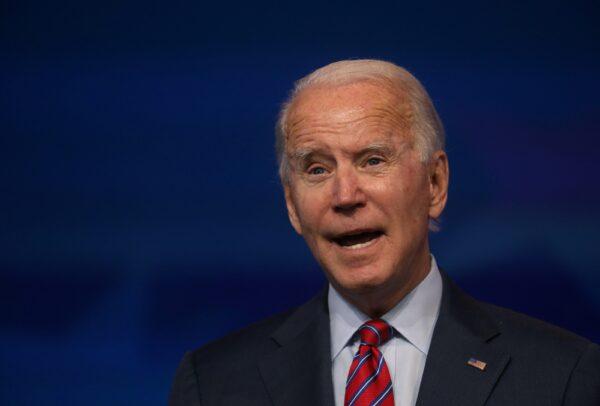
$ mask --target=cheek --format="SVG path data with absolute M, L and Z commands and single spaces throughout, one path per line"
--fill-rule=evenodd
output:
M 372 191 L 377 194 L 380 204 L 391 222 L 401 222 L 400 226 L 406 227 L 415 224 L 419 224 L 428 217 L 428 188 L 426 183 L 420 173 L 416 171 L 408 171 L 400 176 L 386 180 L 385 184 L 381 185 Z
M 297 205 L 296 205 L 300 221 L 305 229 L 310 232 L 314 232 L 318 228 L 321 221 L 328 208 L 327 201 L 325 193 L 318 193 L 313 190 L 308 191 L 304 190 L 299 190 L 296 199 Z

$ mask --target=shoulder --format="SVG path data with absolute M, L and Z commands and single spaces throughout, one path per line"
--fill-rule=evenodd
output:
M 169 406 L 198 406 L 205 403 L 210 403 L 210 396 L 219 393 L 221 385 L 225 382 L 232 382 L 231 375 L 244 376 L 247 382 L 257 382 L 256 372 L 251 366 L 275 344 L 270 337 L 289 316 L 291 311 L 270 317 L 186 353 L 177 368 L 170 392 L 169 401 Z
M 444 280 L 444 289 L 438 322 L 443 328 L 438 329 L 438 343 L 443 342 L 443 351 L 456 350 L 455 346 L 463 342 L 471 343 L 464 347 L 465 351 L 474 352 L 481 351 L 480 356 L 493 359 L 492 354 L 497 358 L 507 360 L 500 379 L 494 392 L 497 398 L 503 400 L 505 404 L 515 404 L 517 399 L 529 398 L 546 399 L 548 404 L 562 398 L 565 404 L 597 405 L 600 400 L 600 350 L 597 344 L 564 329 L 512 310 L 479 301 L 462 291 L 446 274 L 442 273 Z M 438 348 L 438 355 L 443 354 Z
M 275 344 L 271 338 L 273 334 L 292 313 L 296 309 L 292 309 L 272 316 L 254 323 L 239 330 L 233 332 L 223 337 L 197 348 L 189 353 L 189 358 L 193 365 L 203 364 L 203 365 L 216 363 L 223 364 L 235 363 L 240 364 L 257 361 L 263 353 L 275 347 Z
M 296 308 L 270 317 L 186 353 L 181 362 L 172 385 L 170 400 L 170 406 L 208 404 L 218 403 L 226 398 L 229 404 L 258 404 L 265 403 L 267 399 L 260 366 L 279 353 L 285 343 L 292 343 L 305 345 L 317 336 L 325 340 L 320 333 L 328 327 L 328 315 L 326 309 L 326 288 L 307 302 Z
M 598 348 L 591 341 L 572 332 L 549 323 L 504 307 L 477 300 L 465 292 L 449 278 L 443 271 L 444 290 L 440 318 L 443 312 L 446 318 L 456 321 L 461 325 L 466 326 L 478 336 L 515 354 L 533 354 L 541 356 L 540 360 L 549 359 L 548 354 L 552 354 L 552 359 L 556 359 L 561 357 L 576 358 L 589 349 Z
M 506 308 L 479 301 L 465 293 L 444 274 L 444 293 L 438 323 L 444 322 L 444 350 L 448 350 L 448 344 L 461 342 L 451 335 L 475 338 L 473 349 L 479 347 L 483 357 L 501 357 L 507 361 L 502 368 L 502 377 L 496 384 L 493 397 L 500 404 L 519 404 L 524 399 L 537 399 L 540 404 L 557 404 L 585 406 L 600 404 L 600 347 L 589 340 L 564 329 L 543 321 Z
M 551 350 L 555 352 L 577 355 L 594 345 L 591 341 L 572 332 L 549 323 L 512 310 L 491 304 L 482 302 L 478 302 L 483 309 L 496 320 L 499 326 L 500 330 L 507 341 L 518 343 L 521 349 L 530 351 L 533 350 L 538 351 Z
M 541 383 L 546 386 L 547 393 L 557 389 L 551 386 L 563 388 L 563 402 L 567 405 L 593 405 L 600 401 L 600 347 L 589 340 L 564 329 L 542 321 L 508 309 L 489 304 L 481 303 L 486 312 L 497 320 L 501 334 L 494 338 L 495 344 L 503 347 L 511 356 L 510 370 L 514 372 L 520 371 L 513 376 L 520 376 L 521 380 Z
M 502 333 L 497 338 L 499 344 L 504 345 L 511 353 L 513 367 L 522 371 L 524 379 L 556 384 L 564 388 L 563 397 L 563 405 L 594 405 L 600 403 L 600 347 L 589 340 L 564 329 L 545 322 L 508 309 L 488 304 L 482 304 L 488 313 L 494 316 L 499 324 Z M 547 392 L 555 388 L 546 387 Z

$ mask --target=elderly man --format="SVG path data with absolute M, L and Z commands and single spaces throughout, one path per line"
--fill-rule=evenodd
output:
M 277 150 L 290 223 L 304 239 L 326 275 L 330 286 L 313 299 L 292 312 L 274 317 L 185 355 L 174 380 L 170 405 L 462 405 L 600 405 L 600 351 L 598 346 L 573 334 L 513 312 L 479 302 L 464 294 L 438 266 L 428 247 L 428 228 L 435 227 L 447 201 L 449 171 L 442 124 L 425 90 L 411 74 L 394 64 L 371 59 L 335 62 L 317 70 L 298 82 L 289 100 L 283 107 L 277 127 Z

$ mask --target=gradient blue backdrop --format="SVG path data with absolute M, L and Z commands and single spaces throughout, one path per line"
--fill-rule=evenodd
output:
M 299 304 L 317 291 L 325 282 L 307 249 L 288 224 L 272 151 L 274 118 L 293 81 L 317 67 L 341 58 L 373 57 L 391 60 L 413 71 L 427 87 L 447 128 L 452 185 L 442 231 L 431 238 L 438 262 L 474 296 L 535 315 L 600 342 L 599 240 L 598 139 L 600 127 L 600 28 L 597 2 L 522 1 L 518 2 L 307 2 L 146 2 L 140 1 L 8 1 L 0 4 L 0 214 L 0 403 L 4 405 L 164 405 L 173 374 L 183 352 L 267 315 Z

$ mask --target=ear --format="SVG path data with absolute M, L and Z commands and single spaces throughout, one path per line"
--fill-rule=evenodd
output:
M 284 185 L 284 191 L 287 210 L 289 219 L 291 224 L 295 230 L 299 235 L 302 235 L 302 230 L 298 216 L 295 204 L 293 200 L 292 193 L 289 183 L 286 182 Z
M 430 193 L 429 218 L 436 219 L 440 217 L 446 204 L 448 192 L 449 178 L 449 167 L 447 154 L 443 151 L 439 150 L 434 153 L 429 164 L 429 183 Z

